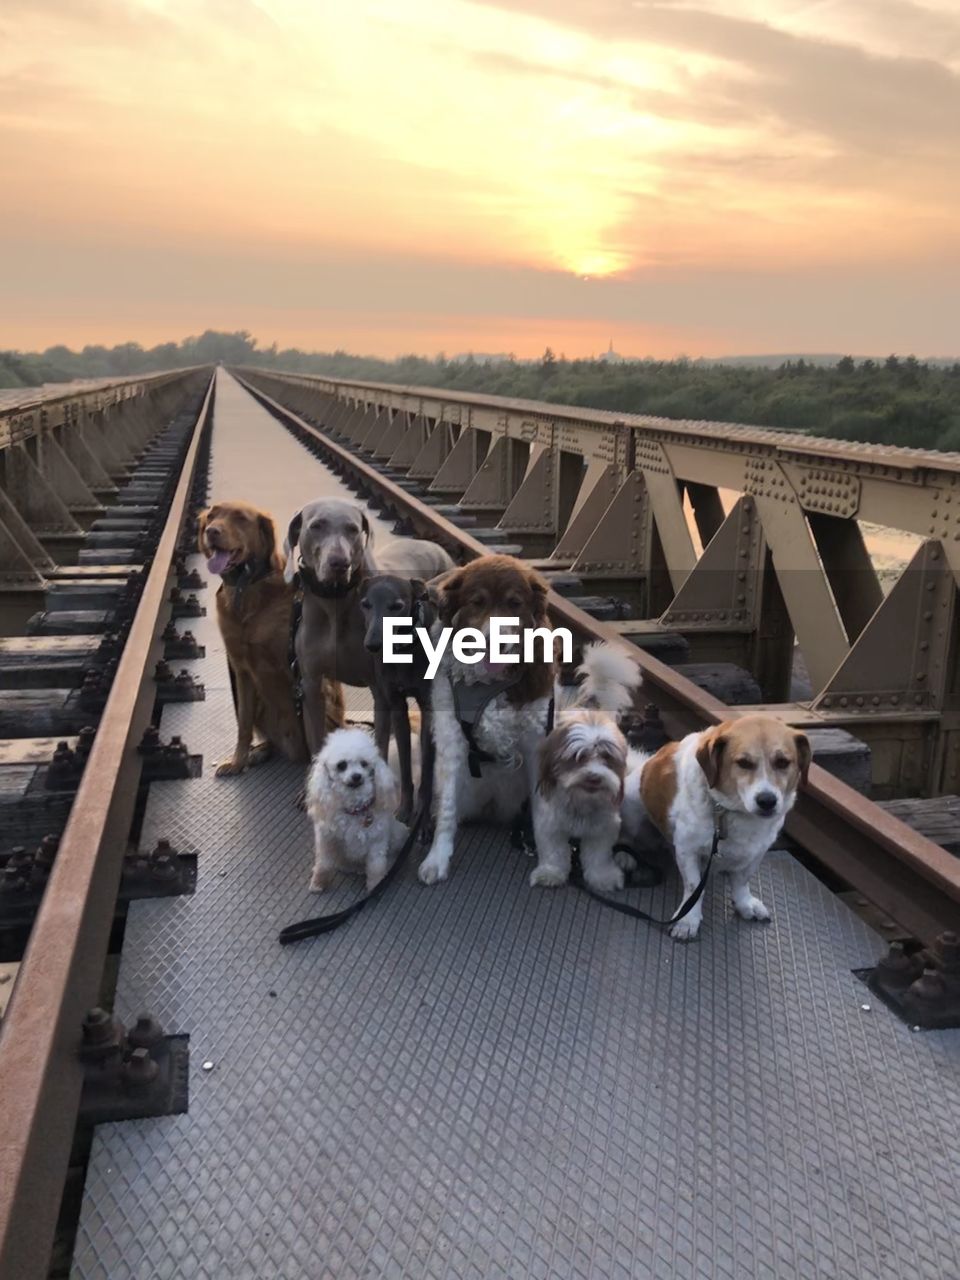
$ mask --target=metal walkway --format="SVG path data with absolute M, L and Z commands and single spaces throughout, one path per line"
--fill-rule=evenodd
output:
M 789 856 L 771 855 L 761 873 L 762 895 L 775 916 L 767 928 L 732 921 L 717 889 L 709 897 L 701 941 L 685 948 L 570 891 L 529 890 L 527 860 L 510 850 L 502 832 L 467 830 L 449 883 L 427 890 L 416 883 L 413 864 L 381 903 L 332 936 L 281 950 L 275 939 L 281 925 L 319 910 L 306 888 L 311 854 L 307 819 L 293 807 L 300 771 L 272 763 L 237 779 L 214 780 L 212 767 L 232 746 L 233 712 L 211 600 L 194 628 L 208 655 L 194 666 L 207 685 L 207 702 L 166 707 L 162 727 L 205 755 L 203 780 L 152 785 L 142 843 L 166 835 L 201 852 L 196 896 L 138 903 L 130 911 L 119 981 L 118 1012 L 127 1019 L 148 1005 L 170 1030 L 191 1032 L 191 1105 L 187 1116 L 101 1127 L 94 1141 L 73 1275 L 97 1280 L 318 1280 L 369 1277 L 713 1279 L 723 1277 L 942 1280 L 960 1275 L 960 1033 L 913 1034 L 868 995 L 852 974 L 884 950 L 879 939 Z M 213 443 L 212 496 L 251 498 L 284 518 L 337 481 L 221 371 Z M 354 888 L 324 897 L 324 910 L 349 900 Z M 653 903 L 665 911 L 676 899 L 672 888 Z

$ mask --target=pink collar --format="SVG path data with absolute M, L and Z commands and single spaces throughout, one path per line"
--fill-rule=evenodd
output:
M 371 797 L 366 803 L 356 808 L 351 809 L 345 805 L 344 812 L 350 816 L 358 816 L 367 813 L 373 806 L 375 801 L 375 797 Z

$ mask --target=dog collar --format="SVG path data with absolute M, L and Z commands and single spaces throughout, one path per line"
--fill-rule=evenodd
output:
M 354 809 L 344 806 L 344 812 L 350 816 L 365 816 L 366 819 L 363 825 L 369 825 L 372 820 L 372 815 L 371 811 L 374 804 L 374 798 L 372 798 L 362 805 Z
M 272 566 L 269 560 L 263 559 L 251 559 L 243 562 L 221 575 L 222 583 L 234 591 L 234 599 L 236 605 L 245 589 L 251 585 L 266 578 L 272 572 Z
M 363 574 L 362 566 L 355 569 L 343 584 L 322 584 L 313 571 L 305 566 L 301 562 L 298 569 L 297 576 L 300 583 L 312 594 L 320 598 L 333 599 L 343 598 L 356 588 Z
M 362 813 L 366 813 L 370 809 L 374 808 L 374 796 L 371 796 L 369 800 L 359 806 L 355 809 L 348 809 L 346 805 L 343 806 L 343 812 L 351 815 L 351 818 L 355 818 Z

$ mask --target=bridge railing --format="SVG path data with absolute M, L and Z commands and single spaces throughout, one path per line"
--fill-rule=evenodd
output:
M 190 381 L 200 388 L 210 371 L 198 367 L 123 378 L 110 378 L 0 392 L 0 590 L 42 590 L 45 575 L 55 566 L 58 545 L 69 545 L 106 509 L 133 459 L 137 457 L 158 423 L 174 410 Z
M 875 795 L 934 793 L 960 791 L 960 695 L 957 588 L 960 577 L 960 454 L 845 442 L 745 425 L 683 421 L 459 392 L 246 369 L 243 376 L 272 396 L 425 485 L 429 494 L 496 528 L 544 568 L 567 571 L 603 591 L 629 601 L 636 616 L 616 624 L 624 635 L 682 632 L 694 662 L 732 662 L 753 674 L 763 703 L 798 725 L 835 725 L 850 729 L 872 745 Z M 887 591 L 868 548 L 866 524 L 912 533 L 910 560 Z M 808 696 L 792 699 L 797 672 L 809 679 Z

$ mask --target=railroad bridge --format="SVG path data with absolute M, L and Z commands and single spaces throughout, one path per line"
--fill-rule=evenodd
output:
M 840 442 L 740 425 L 694 422 L 254 369 L 200 369 L 0 394 L 0 861 L 0 1273 L 3 1277 L 252 1276 L 939 1276 L 959 1274 L 960 1170 L 949 1135 L 959 1116 L 960 855 L 960 456 Z M 713 892 L 701 941 L 686 949 L 569 891 L 534 892 L 503 831 L 467 830 L 453 880 L 425 891 L 406 868 L 395 891 L 343 933 L 280 952 L 277 928 L 312 909 L 306 890 L 310 832 L 294 805 L 299 771 L 277 762 L 230 781 L 211 774 L 232 741 L 232 699 L 202 563 L 193 553 L 193 516 L 208 497 L 245 497 L 286 520 L 321 493 L 347 494 L 368 505 L 380 530 L 434 538 L 463 561 L 497 548 L 528 560 L 548 577 L 553 620 L 626 647 L 645 677 L 635 729 L 679 734 L 761 706 L 811 734 L 816 765 L 762 877 L 775 920 L 768 929 L 733 924 Z M 889 529 L 901 532 L 904 568 L 878 573 L 874 544 Z M 676 899 L 671 881 L 652 895 L 662 914 Z M 363 719 L 367 695 L 352 690 L 347 710 Z

